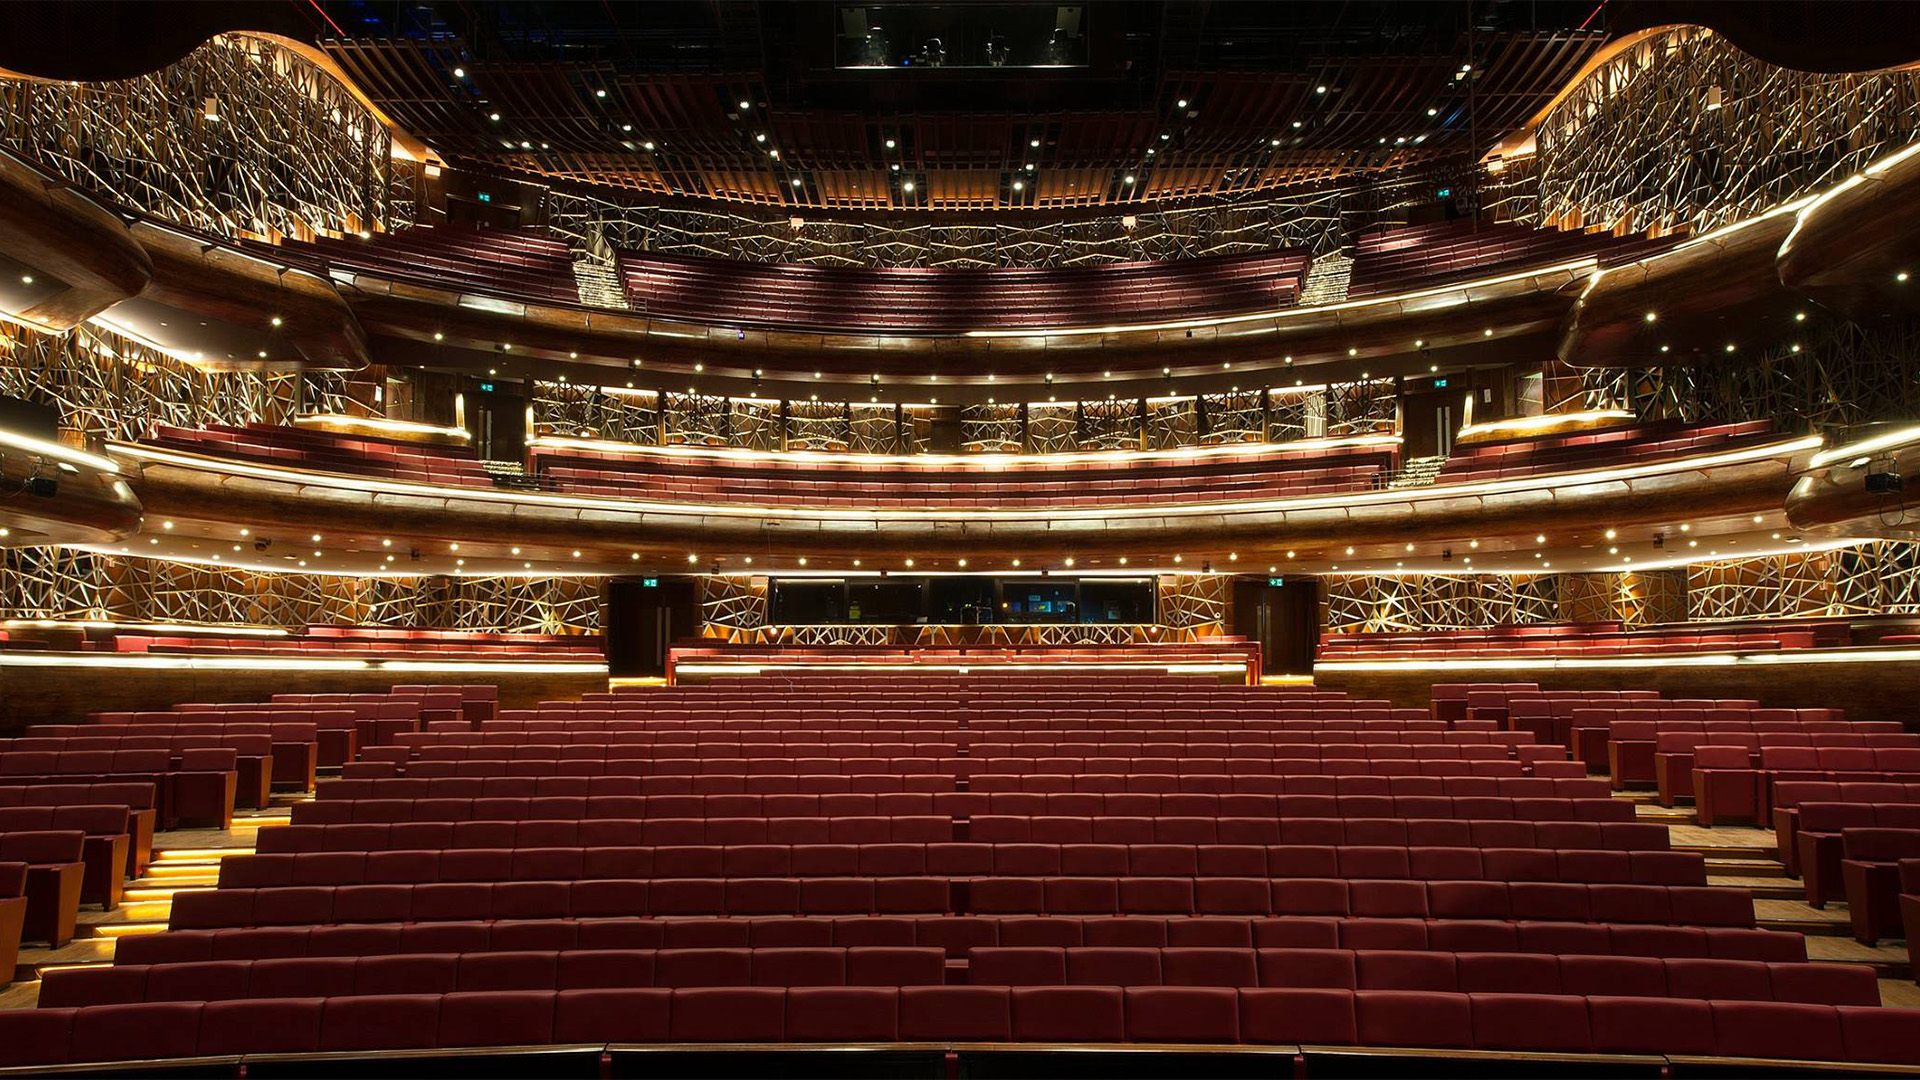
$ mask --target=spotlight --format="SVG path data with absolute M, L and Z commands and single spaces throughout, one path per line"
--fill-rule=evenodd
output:
M 52 498 L 57 494 L 58 486 L 58 478 L 34 475 L 27 477 L 23 483 L 23 490 L 30 495 L 43 498 Z

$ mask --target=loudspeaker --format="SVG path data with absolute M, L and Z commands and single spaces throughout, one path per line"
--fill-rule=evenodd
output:
M 1877 472 L 1865 474 L 1865 488 L 1868 493 L 1883 494 L 1902 491 L 1903 479 L 1900 474 L 1891 472 Z
M 52 498 L 57 494 L 58 484 L 57 478 L 42 476 L 30 476 L 24 481 L 23 486 L 25 492 L 31 495 L 44 498 Z

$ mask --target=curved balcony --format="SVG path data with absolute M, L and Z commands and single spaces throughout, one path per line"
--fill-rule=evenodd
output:
M 139 531 L 143 509 L 114 460 L 0 429 L 0 547 L 47 544 L 100 544 L 121 540 Z
M 505 557 L 508 543 L 536 558 L 579 567 L 668 568 L 707 551 L 713 560 L 743 552 L 850 557 L 914 553 L 929 558 L 1005 558 L 1042 553 L 1145 560 L 1157 553 L 1296 559 L 1301 570 L 1337 564 L 1344 558 L 1393 558 L 1405 543 L 1455 544 L 1500 539 L 1530 551 L 1532 535 L 1611 527 L 1657 529 L 1678 521 L 1700 522 L 1777 513 L 1797 465 L 1819 446 L 1818 438 L 1748 440 L 1647 458 L 1622 457 L 1504 477 L 1382 491 L 1357 481 L 1342 490 L 1208 494 L 1106 501 L 1092 494 L 1015 501 L 1005 473 L 977 472 L 975 497 L 881 498 L 844 472 L 779 466 L 787 477 L 818 476 L 808 494 L 749 495 L 747 489 L 692 492 L 657 489 L 631 496 L 528 490 L 403 478 L 390 472 L 356 476 L 305 469 L 297 456 L 242 460 L 160 446 L 116 444 L 115 454 L 139 467 L 138 486 L 151 512 L 199 522 L 270 522 L 288 530 L 459 543 L 463 557 Z M 1045 485 L 1071 485 L 1079 473 L 1070 465 L 1025 472 Z

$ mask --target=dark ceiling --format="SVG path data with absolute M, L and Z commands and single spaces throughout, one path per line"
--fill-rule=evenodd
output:
M 1335 179 L 1475 153 L 1537 112 L 1609 38 L 1650 25 L 1704 21 L 1768 59 L 1816 69 L 1863 69 L 1920 56 L 1920 4 L 1563 0 L 1216 2 L 1106 0 L 1084 4 L 749 2 L 568 3 L 335 0 L 125 3 L 0 4 L 0 66 L 53 77 L 99 78 L 155 69 L 220 29 L 266 30 L 318 43 L 391 118 L 459 167 L 659 195 L 838 210 L 1067 208 L 1225 195 Z M 944 63 L 932 67 L 932 38 L 940 39 Z

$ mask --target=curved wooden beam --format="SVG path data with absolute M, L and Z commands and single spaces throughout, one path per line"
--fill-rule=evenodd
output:
M 75 453 L 62 446 L 39 443 L 0 430 L 0 528 L 7 530 L 0 547 L 52 544 L 101 544 L 121 540 L 140 531 L 142 505 L 113 462 L 90 454 Z M 51 480 L 57 487 L 51 495 L 30 494 L 22 482 L 31 475 Z
M 353 314 L 330 281 L 165 225 L 143 221 L 132 226 L 132 235 L 149 255 L 155 269 L 152 283 L 140 296 L 110 309 L 102 320 L 209 368 L 238 370 L 358 369 L 369 363 L 366 338 Z
M 39 287 L 19 290 L 16 303 L 0 308 L 2 313 L 52 333 L 64 333 L 112 305 L 143 292 L 154 274 L 151 260 L 117 216 L 63 184 L 49 179 L 25 162 L 0 151 L 0 256 L 31 269 Z M 9 294 L 21 284 L 8 281 Z
M 209 522 L 272 523 L 294 532 L 403 537 L 422 542 L 455 543 L 476 556 L 507 545 L 582 552 L 582 564 L 627 565 L 637 552 L 643 559 L 677 561 L 690 551 L 853 557 L 921 553 L 928 557 L 983 559 L 1047 553 L 1130 556 L 1152 551 L 1221 551 L 1231 547 L 1253 558 L 1277 557 L 1294 548 L 1302 558 L 1332 558 L 1354 545 L 1358 558 L 1389 557 L 1406 542 L 1459 544 L 1505 536 L 1529 539 L 1542 531 L 1564 536 L 1574 520 L 1586 527 L 1663 528 L 1678 522 L 1776 512 L 1792 481 L 1793 465 L 1817 444 L 1802 439 L 1761 449 L 1644 466 L 1519 480 L 1220 503 L 1004 510 L 944 507 L 875 510 L 678 503 L 373 481 L 246 465 L 154 448 L 115 446 L 116 456 L 138 469 L 137 485 L 151 513 Z
M 1875 164 L 1814 201 L 1800 213 L 1797 225 L 1781 244 L 1775 259 L 1780 283 L 1856 321 L 1897 312 L 1908 315 L 1920 313 L 1920 143 Z

